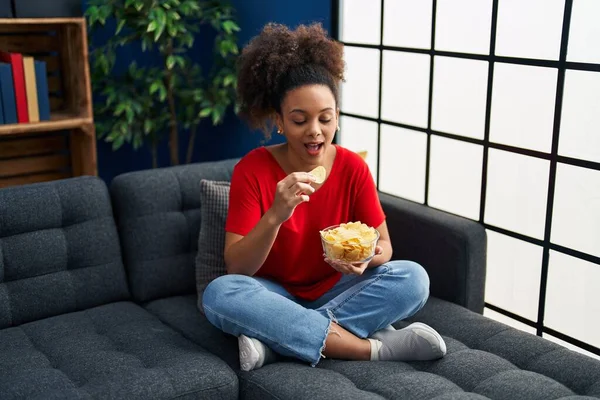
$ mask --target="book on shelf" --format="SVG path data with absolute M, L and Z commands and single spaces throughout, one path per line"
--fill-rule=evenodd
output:
M 13 53 L 0 50 L 0 61 L 5 62 L 10 64 L 12 69 L 13 81 L 17 114 L 18 123 L 25 123 L 29 122 L 28 108 L 23 62 L 23 55 L 18 53 Z
M 33 57 L 29 56 L 23 56 L 23 68 L 24 72 L 26 93 L 28 113 L 29 117 L 29 122 L 39 122 L 39 109 L 37 96 L 37 92 L 36 77 Z
M 14 16 L 12 0 L 0 0 L 0 18 L 14 18 Z
M 39 113 L 39 117 L 40 121 L 45 121 L 50 120 L 50 108 L 49 91 L 47 75 L 47 67 L 46 62 L 37 60 L 35 60 L 35 72 L 37 88 L 37 94 Z
M 15 99 L 13 77 L 11 64 L 0 62 L 0 99 L 2 104 L 3 124 L 14 124 L 18 122 L 17 117 L 17 112 Z

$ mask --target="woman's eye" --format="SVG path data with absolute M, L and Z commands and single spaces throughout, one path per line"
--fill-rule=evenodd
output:
M 296 125 L 301 125 L 305 123 L 307 121 L 294 121 L 292 122 Z M 321 119 L 320 122 L 325 124 L 331 122 L 331 119 L 326 119 L 328 120 Z

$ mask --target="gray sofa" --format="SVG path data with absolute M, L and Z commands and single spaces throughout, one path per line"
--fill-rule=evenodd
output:
M 239 371 L 237 340 L 213 328 L 196 308 L 194 268 L 201 211 L 199 185 L 200 179 L 229 180 L 236 159 L 124 174 L 114 179 L 109 190 L 102 180 L 90 176 L 0 190 L 0 399 L 298 399 L 569 399 L 600 398 L 600 362 L 545 340 L 516 330 L 482 316 L 485 269 L 485 231 L 474 222 L 393 197 L 381 194 L 397 258 L 416 260 L 430 272 L 432 297 L 422 311 L 410 319 L 432 325 L 446 338 L 448 356 L 435 362 L 353 362 L 325 359 L 315 368 L 287 358 L 252 372 Z M 397 327 L 405 326 L 410 320 L 396 323 Z

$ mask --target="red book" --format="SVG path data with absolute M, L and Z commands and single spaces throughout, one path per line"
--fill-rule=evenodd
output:
M 0 61 L 5 62 L 10 64 L 12 68 L 17 114 L 17 119 L 19 123 L 25 123 L 29 122 L 28 107 L 25 82 L 23 62 L 23 58 L 22 54 L 15 53 L 11 53 L 4 51 L 0 51 Z

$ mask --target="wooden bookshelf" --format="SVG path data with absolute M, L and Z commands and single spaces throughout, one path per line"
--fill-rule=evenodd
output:
M 49 121 L 42 121 L 34 123 L 20 124 L 14 124 L 0 125 L 0 136 L 6 136 L 26 133 L 49 132 L 63 130 L 75 129 L 83 125 L 92 123 L 93 121 L 88 117 L 82 117 L 74 113 L 62 112 L 53 112 Z
M 49 121 L 0 125 L 0 187 L 3 187 L 83 175 L 97 175 L 96 138 L 93 116 L 91 87 L 88 57 L 87 25 L 84 18 L 16 19 L 0 19 L 0 50 L 26 54 L 46 62 L 50 95 L 51 117 Z

